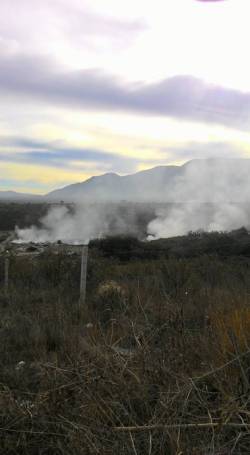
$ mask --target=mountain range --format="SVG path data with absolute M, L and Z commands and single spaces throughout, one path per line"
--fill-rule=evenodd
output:
M 114 173 L 107 173 L 100 176 L 94 176 L 80 183 L 75 183 L 53 191 L 45 195 L 24 194 L 11 191 L 0 191 L 0 200 L 11 201 L 24 201 L 37 202 L 42 201 L 55 202 L 59 201 L 72 202 L 77 201 L 90 202 L 94 201 L 105 202 L 112 201 L 117 202 L 123 200 L 137 202 L 163 201 L 176 202 L 201 199 L 206 202 L 216 199 L 241 201 L 242 197 L 248 200 L 248 182 L 250 174 L 250 159 L 225 159 L 191 160 L 180 166 L 159 166 L 151 169 L 138 172 L 134 174 L 122 176 Z

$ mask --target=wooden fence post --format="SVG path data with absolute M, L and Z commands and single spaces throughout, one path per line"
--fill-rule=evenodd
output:
M 5 293 L 8 294 L 9 286 L 9 260 L 8 251 L 5 257 L 4 274 L 4 281 Z
M 86 245 L 85 244 L 82 248 L 81 261 L 81 265 L 80 284 L 80 293 L 79 306 L 84 304 L 85 303 L 86 293 L 86 286 L 87 270 L 88 250 L 88 246 Z

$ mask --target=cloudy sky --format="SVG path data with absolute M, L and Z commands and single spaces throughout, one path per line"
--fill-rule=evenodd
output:
M 249 49 L 250 36 L 249 17 L 249 0 L 47 0 L 0 0 L 0 189 L 39 193 L 45 193 L 55 188 L 107 172 L 130 173 L 164 164 L 180 164 L 192 158 L 223 157 L 250 157 L 250 80 Z

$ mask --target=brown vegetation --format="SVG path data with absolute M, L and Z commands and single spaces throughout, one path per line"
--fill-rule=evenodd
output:
M 107 257 L 94 248 L 90 250 L 86 306 L 79 313 L 78 301 L 79 293 L 80 258 L 75 256 L 45 254 L 34 258 L 10 257 L 10 288 L 7 296 L 2 288 L 3 264 L 0 259 L 0 305 L 1 309 L 0 332 L 0 454 L 78 455 L 93 454 L 173 455 L 246 454 L 250 453 L 250 405 L 249 401 L 250 335 L 250 262 L 240 257 L 221 259 L 214 256 L 180 259 L 176 258 L 126 261 Z

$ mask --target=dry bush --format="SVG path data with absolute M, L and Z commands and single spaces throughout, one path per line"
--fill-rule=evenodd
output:
M 97 454 L 104 455 L 119 454 L 128 455 L 205 455 L 248 454 L 250 450 L 250 410 L 248 382 L 250 361 L 248 349 L 249 333 L 249 314 L 246 284 L 248 272 L 244 264 L 226 263 L 224 269 L 221 260 L 206 258 L 198 259 L 120 263 L 91 256 L 86 304 L 79 317 L 77 276 L 79 263 L 66 263 L 60 258 L 46 257 L 33 268 L 32 281 L 28 280 L 30 265 L 13 264 L 16 276 L 8 296 L 0 293 L 1 320 L 0 325 L 0 454 L 78 455 Z M 53 260 L 55 268 L 52 276 Z

